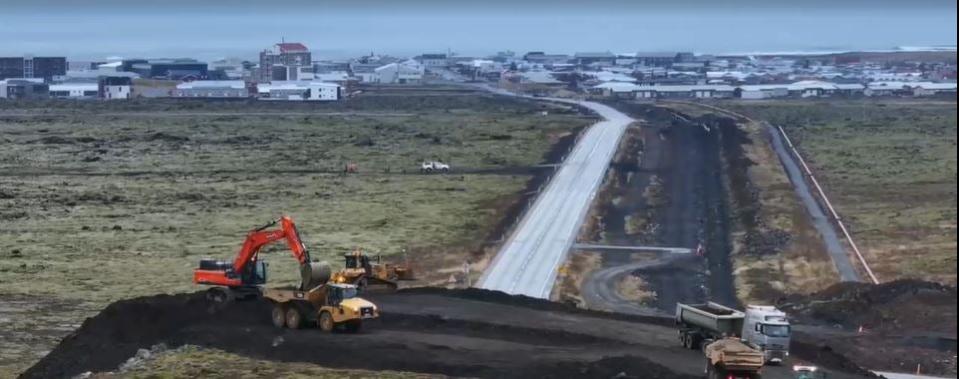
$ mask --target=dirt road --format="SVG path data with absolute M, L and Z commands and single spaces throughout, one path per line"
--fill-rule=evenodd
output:
M 201 293 L 170 296 L 164 295 L 120 301 L 86 322 L 47 356 L 24 374 L 24 378 L 61 377 L 92 371 L 114 370 L 139 349 L 163 343 L 170 347 L 189 344 L 215 348 L 252 357 L 279 361 L 316 363 L 327 367 L 406 371 L 492 378 L 570 377 L 695 378 L 701 376 L 702 358 L 699 352 L 683 349 L 676 339 L 675 330 L 656 319 L 643 319 L 583 311 L 546 301 L 479 290 L 448 291 L 436 288 L 370 296 L 383 310 L 381 320 L 368 323 L 360 334 L 327 334 L 315 329 L 292 331 L 273 327 L 269 320 L 270 304 L 258 301 L 236 303 L 222 308 L 207 302 Z M 768 367 L 764 378 L 789 378 L 785 367 Z M 856 375 L 836 373 L 829 378 L 846 379 Z
M 605 240 L 597 242 L 624 245 L 640 244 L 695 249 L 701 242 L 705 248 L 706 257 L 665 253 L 654 260 L 637 263 L 629 261 L 628 256 L 621 253 L 604 253 L 603 258 L 604 268 L 590 275 L 584 282 L 582 293 L 589 307 L 638 314 L 650 314 L 649 310 L 617 294 L 616 285 L 625 275 L 638 275 L 657 293 L 654 302 L 657 313 L 668 314 L 674 310 L 676 302 L 700 302 L 708 299 L 731 305 L 737 305 L 728 255 L 730 248 L 721 159 L 720 137 L 722 132 L 660 108 L 623 104 L 624 111 L 637 118 L 641 117 L 649 121 L 642 127 L 643 153 L 641 162 L 628 182 L 620 183 L 616 195 L 622 199 L 615 204 L 598 205 L 604 208 Z M 645 214 L 655 227 L 643 234 L 627 233 L 623 219 Z M 650 198 L 650 192 L 659 194 Z

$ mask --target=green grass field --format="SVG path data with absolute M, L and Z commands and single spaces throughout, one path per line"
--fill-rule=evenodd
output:
M 286 104 L 176 102 L 78 102 L 0 103 L 0 263 L 0 377 L 26 367 L 78 323 L 112 301 L 135 296 L 199 290 L 191 281 L 193 268 L 202 257 L 233 258 L 248 231 L 284 213 L 294 217 L 313 257 L 341 264 L 339 256 L 355 247 L 390 256 L 406 250 L 429 280 L 448 265 L 456 267 L 478 249 L 523 190 L 530 175 L 497 170 L 538 164 L 557 139 L 592 121 L 569 109 L 546 108 L 537 103 L 476 94 L 451 96 L 421 95 L 377 96 L 333 104 Z M 271 285 L 297 283 L 296 263 L 279 243 L 263 251 L 270 263 Z M 453 165 L 453 172 L 445 175 L 419 175 L 419 161 L 438 158 Z M 358 165 L 359 173 L 346 175 L 339 172 L 349 161 Z
M 727 104 L 728 108 L 783 126 L 805 156 L 857 241 L 880 280 L 886 281 L 906 277 L 939 281 L 956 285 L 956 253 L 957 123 L 955 102 L 862 100 L 818 102 L 807 101 L 744 103 Z

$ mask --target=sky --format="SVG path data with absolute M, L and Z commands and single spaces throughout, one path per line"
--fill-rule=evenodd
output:
M 906 46 L 956 46 L 956 1 L 930 0 L 897 1 L 883 0 L 810 0 L 798 2 L 762 0 L 656 0 L 532 1 L 510 0 L 463 1 L 449 0 L 285 0 L 266 1 L 260 0 L 170 0 L 155 2 L 131 0 L 0 0 L 0 55 L 63 55 L 76 60 L 102 60 L 108 57 L 193 57 L 207 60 L 229 57 L 252 59 L 261 50 L 281 40 L 302 42 L 314 50 L 314 59 L 336 59 L 372 53 L 407 56 L 427 52 L 454 52 L 461 55 L 487 55 L 498 51 L 568 53 L 580 51 L 609 51 L 617 53 L 644 51 L 691 51 L 701 53 L 880 50 Z

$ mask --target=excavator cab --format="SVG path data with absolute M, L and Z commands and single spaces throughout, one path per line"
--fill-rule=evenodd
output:
M 243 279 L 243 282 L 252 285 L 262 285 L 266 283 L 267 277 L 267 262 L 262 260 L 257 260 L 254 264 L 246 266 L 242 275 Z
M 232 262 L 209 259 L 204 259 L 200 261 L 199 270 L 221 271 L 225 273 L 225 277 L 230 278 L 239 278 L 242 286 L 251 286 L 262 285 L 266 283 L 267 275 L 266 271 L 267 263 L 258 259 L 255 263 L 244 266 L 243 271 L 238 275 L 234 270 Z

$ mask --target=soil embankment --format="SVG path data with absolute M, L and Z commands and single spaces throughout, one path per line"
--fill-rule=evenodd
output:
M 658 353 L 656 346 L 635 344 L 616 336 L 616 330 L 625 327 L 629 322 L 568 309 L 558 304 L 478 290 L 452 291 L 433 289 L 371 295 L 385 310 L 381 319 L 372 322 L 359 334 L 328 334 L 315 330 L 292 331 L 271 327 L 269 320 L 270 305 L 263 301 L 239 302 L 224 306 L 208 302 L 201 293 L 144 297 L 113 303 L 96 316 L 89 319 L 42 360 L 22 375 L 26 378 L 73 376 L 87 371 L 98 372 L 114 370 L 139 350 L 161 343 L 171 347 L 186 344 L 208 347 L 269 360 L 310 362 L 330 367 L 439 373 L 453 376 L 504 377 L 611 377 L 623 372 L 625 377 L 662 378 L 691 378 L 650 360 L 642 354 Z M 587 329 L 570 327 L 568 322 L 577 323 L 592 320 Z M 562 315 L 570 320 L 556 320 L 553 315 Z M 673 357 L 672 362 L 682 362 L 683 357 Z
M 172 348 L 186 344 L 217 349 L 254 358 L 284 362 L 308 362 L 331 368 L 405 371 L 476 377 L 503 378 L 566 378 L 570 377 L 607 378 L 611 377 L 684 379 L 699 377 L 702 369 L 701 353 L 681 348 L 675 337 L 675 329 L 656 320 L 586 311 L 547 301 L 480 290 L 448 290 L 428 288 L 407 290 L 389 294 L 369 294 L 383 310 L 381 319 L 369 322 L 359 334 L 324 333 L 314 329 L 297 330 L 277 329 L 269 321 L 270 305 L 262 301 L 237 302 L 225 306 L 207 302 L 202 293 L 151 296 L 116 302 L 88 320 L 38 363 L 22 375 L 26 378 L 65 377 L 90 371 L 99 372 L 115 370 L 141 348 L 148 348 L 161 343 Z M 788 370 L 770 366 L 764 378 L 790 378 Z M 845 361 L 828 351 L 819 349 L 823 362 Z M 829 377 L 839 379 L 856 377 L 848 374 L 837 372 Z

